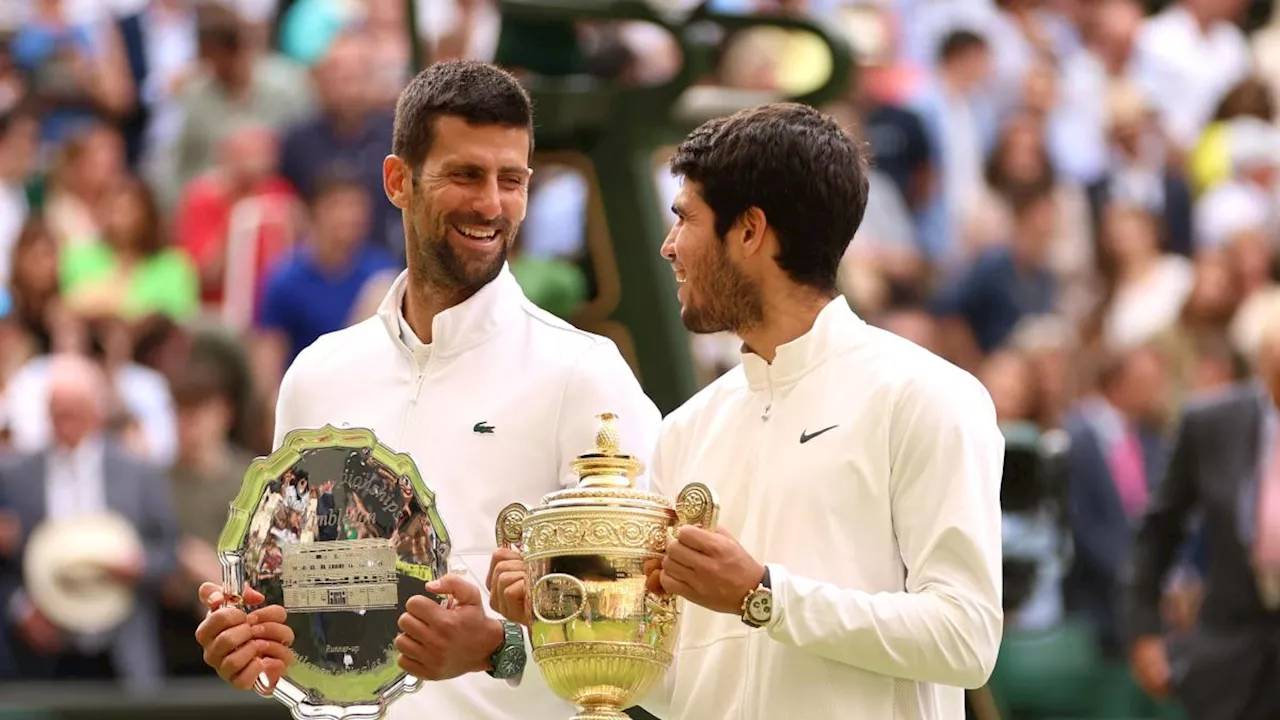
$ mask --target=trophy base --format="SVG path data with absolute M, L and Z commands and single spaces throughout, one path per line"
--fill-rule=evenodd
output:
M 627 714 L 619 710 L 606 707 L 594 707 L 596 708 L 583 709 L 570 720 L 631 720 Z

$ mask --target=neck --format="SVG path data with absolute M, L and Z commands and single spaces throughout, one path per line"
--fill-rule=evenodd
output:
M 763 321 L 753 327 L 739 331 L 738 335 L 749 349 L 770 364 L 774 361 L 779 346 L 792 342 L 812 329 L 818 315 L 835 296 L 814 290 L 795 289 L 773 302 L 766 302 Z
M 412 268 L 410 274 L 405 296 L 404 307 L 405 318 L 413 332 L 424 344 L 432 343 L 432 324 L 436 315 L 466 300 L 471 295 L 465 295 L 456 291 L 414 281 Z

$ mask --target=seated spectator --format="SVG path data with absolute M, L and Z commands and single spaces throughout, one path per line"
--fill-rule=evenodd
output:
M 27 220 L 30 210 L 26 189 L 27 178 L 33 171 L 37 156 L 38 121 L 35 115 L 23 110 L 5 111 L 0 108 L 0 287 L 8 287 L 13 277 L 11 262 L 13 247 Z
M 164 632 L 167 659 L 172 674 L 201 675 L 207 673 L 199 646 L 189 640 L 206 611 L 196 600 L 198 585 L 206 581 L 221 582 L 222 572 L 216 549 L 218 538 L 227 520 L 227 508 L 239 491 L 244 472 L 253 459 L 253 455 L 231 443 L 229 437 L 236 415 L 236 401 L 220 367 L 203 362 L 192 362 L 173 387 L 178 420 L 178 453 L 172 471 L 172 493 L 181 537 L 178 544 L 178 568 L 167 584 Z
M 63 309 L 59 296 L 58 259 L 58 246 L 46 223 L 34 217 L 25 224 L 12 249 L 11 260 L 14 276 L 10 291 L 14 324 L 22 333 L 22 351 L 13 346 L 4 349 L 8 352 L 24 354 L 24 361 L 32 355 L 48 353 L 53 350 L 54 330 L 59 314 Z
M 1114 203 L 1105 213 L 1103 229 L 1103 249 L 1114 274 L 1108 281 L 1100 308 L 1103 341 L 1111 349 L 1131 348 L 1149 342 L 1159 333 L 1175 323 L 1194 285 L 1194 271 L 1191 262 L 1183 256 L 1161 250 L 1158 221 L 1143 208 Z
M 117 316 L 132 321 L 156 314 L 180 320 L 192 317 L 198 308 L 196 271 L 185 252 L 167 245 L 158 209 L 150 190 L 136 178 L 129 178 L 116 186 L 109 197 L 101 240 L 65 248 L 60 261 L 61 285 L 69 306 L 76 312 L 87 317 Z
M 57 151 L 49 177 L 43 211 L 45 220 L 61 247 L 92 241 L 100 235 L 106 198 L 119 183 L 125 172 L 125 148 L 120 134 L 109 125 L 94 124 L 76 130 Z
M 271 272 L 266 282 L 259 326 L 282 337 L 287 348 L 281 370 L 300 352 L 322 335 L 344 328 L 363 287 L 369 279 L 395 265 L 389 254 L 367 241 L 370 225 L 370 199 L 362 184 L 354 179 L 335 177 L 319 183 L 311 207 L 314 219 L 311 239 L 288 254 Z
M 13 60 L 32 77 L 31 91 L 41 106 L 47 108 L 42 125 L 43 140 L 51 144 L 59 143 L 80 123 L 102 117 L 121 118 L 134 108 L 136 95 L 119 32 L 110 21 L 88 22 L 79 21 L 62 0 L 36 0 L 33 14 L 21 27 L 12 42 Z
M 90 679 L 121 681 L 130 690 L 152 690 L 163 682 L 163 663 L 157 626 L 159 586 L 174 568 L 176 532 L 168 483 L 156 468 L 127 452 L 107 426 L 109 386 L 99 367 L 83 357 L 64 355 L 49 360 L 43 412 L 52 419 L 50 435 L 29 452 L 0 467 L 0 495 L 7 500 L 21 533 L 10 560 L 0 565 L 0 604 L 6 636 L 16 639 L 12 649 L 23 678 L 46 680 Z M 122 555 L 105 570 L 134 588 L 135 605 L 123 624 L 102 634 L 87 635 L 62 629 L 49 620 L 25 590 L 23 559 L 31 534 L 45 522 L 71 520 L 104 512 L 111 508 L 133 527 L 143 547 L 137 555 Z
M 1048 265 L 1048 246 L 1057 218 L 1057 209 L 1051 185 L 1029 189 L 1014 202 L 1015 222 L 1010 242 L 992 247 L 982 252 L 965 272 L 933 299 L 931 311 L 943 320 L 946 354 L 956 358 L 958 363 L 971 367 L 979 359 L 1002 345 L 1023 316 L 1051 313 L 1057 300 L 1056 282 Z
M 200 295 L 204 311 L 238 332 L 249 328 L 261 302 L 258 290 L 269 269 L 294 242 L 299 208 L 293 187 L 277 172 L 278 147 L 274 132 L 259 124 L 246 124 L 230 130 L 220 148 L 219 165 L 202 174 L 185 188 L 175 219 L 178 244 L 193 258 L 199 273 Z

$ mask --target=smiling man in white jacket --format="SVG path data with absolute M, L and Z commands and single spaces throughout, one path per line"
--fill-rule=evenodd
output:
M 400 667 L 431 682 L 391 705 L 389 720 L 434 717 L 461 720 L 564 720 L 574 709 L 554 696 L 536 672 L 520 681 L 522 664 L 508 661 L 526 651 L 522 632 L 488 613 L 481 583 L 495 546 L 494 526 L 500 509 L 514 500 L 536 505 L 542 496 L 577 480 L 569 463 L 592 447 L 600 413 L 615 413 L 629 453 L 648 456 L 656 440 L 661 417 L 612 342 L 579 330 L 536 308 L 522 293 L 505 262 L 525 212 L 533 137 L 530 99 L 512 76 L 489 64 L 439 63 L 420 73 L 402 93 L 396 112 L 393 152 L 383 163 L 386 195 L 403 213 L 408 264 L 373 318 L 319 339 L 296 358 L 283 379 L 276 412 L 275 446 L 293 429 L 332 426 L 371 428 L 382 443 L 414 457 L 451 537 L 451 567 L 462 569 L 431 584 L 431 591 L 453 595 L 459 606 L 447 610 L 422 598 L 411 598 L 400 620 Z M 200 592 L 212 610 L 197 633 L 208 663 L 233 685 L 250 688 L 261 671 L 278 678 L 291 636 L 282 607 L 261 608 L 250 615 L 222 604 L 222 591 L 209 583 Z
M 722 501 L 718 533 L 686 526 L 649 574 L 650 589 L 687 598 L 677 652 L 664 690 L 641 705 L 669 720 L 873 719 L 878 720 L 963 720 L 963 689 L 983 686 L 993 668 L 1002 634 L 1001 521 L 999 499 L 1004 443 L 988 393 L 972 376 L 907 341 L 864 323 L 835 291 L 836 267 L 861 220 L 867 199 L 866 163 L 855 141 L 830 119 L 809 107 L 781 103 L 710 121 L 690 135 L 675 152 L 671 168 L 684 182 L 673 209 L 678 219 L 661 250 L 676 272 L 684 324 L 695 333 L 734 331 L 743 341 L 742 362 L 666 418 L 651 468 L 652 489 L 669 495 L 692 479 L 712 485 Z M 516 566 L 500 552 L 491 574 L 494 606 L 510 618 L 525 618 Z

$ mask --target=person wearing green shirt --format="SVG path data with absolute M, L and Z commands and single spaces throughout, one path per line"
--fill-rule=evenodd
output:
M 167 246 L 156 202 L 149 189 L 137 179 L 132 178 L 120 184 L 108 201 L 101 238 L 73 241 L 62 249 L 59 268 L 62 291 L 69 305 L 83 315 L 92 317 L 115 316 L 131 321 L 159 314 L 178 322 L 191 318 L 199 310 L 198 277 L 191 259 L 182 250 Z

